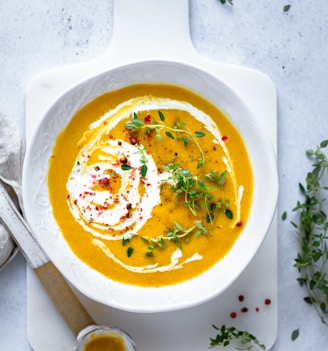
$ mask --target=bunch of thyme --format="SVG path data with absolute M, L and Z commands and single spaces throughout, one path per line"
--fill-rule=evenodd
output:
M 328 140 L 323 140 L 315 150 L 309 150 L 305 153 L 313 162 L 311 171 L 307 173 L 305 185 L 299 184 L 299 188 L 304 200 L 298 201 L 296 206 L 293 210 L 299 212 L 299 219 L 298 223 L 292 222 L 292 225 L 297 229 L 300 245 L 299 252 L 294 265 L 298 270 L 300 275 L 298 279 L 299 284 L 306 288 L 308 295 L 304 300 L 314 306 L 322 322 L 328 326 L 328 286 L 327 269 L 328 251 L 327 244 L 328 234 L 327 236 L 328 225 L 327 216 L 325 212 L 325 193 L 328 189 L 327 182 L 328 160 L 324 150 L 328 145 Z

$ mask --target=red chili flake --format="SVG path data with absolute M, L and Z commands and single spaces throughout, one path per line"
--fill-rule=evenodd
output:
M 271 300 L 268 298 L 266 298 L 264 302 L 266 306 L 267 305 L 270 305 L 271 304 Z
M 242 226 L 242 222 L 240 219 L 236 224 L 237 227 L 241 227 Z
M 121 146 L 122 144 L 122 142 L 120 141 L 118 141 L 118 145 Z
M 74 205 L 77 205 L 78 202 L 75 198 L 74 203 Z
M 99 179 L 99 185 L 108 186 L 110 182 L 109 178 L 105 177 L 106 178 Z
M 122 157 L 119 159 L 120 163 L 125 164 L 129 161 L 128 160 L 126 157 Z
M 255 309 L 256 312 L 259 312 L 260 310 L 259 306 L 258 308 L 257 306 Z
M 238 298 L 239 301 L 242 302 L 243 302 L 245 298 L 244 299 L 244 295 L 239 295 Z
M 67 194 L 66 199 L 69 200 L 70 198 L 70 194 Z
M 223 142 L 227 143 L 229 141 L 229 137 L 227 136 L 222 136 L 222 138 L 221 138 Z
M 133 146 L 134 145 L 138 144 L 138 139 L 134 137 L 130 136 L 129 137 L 130 142 Z
M 230 315 L 231 318 L 234 319 L 237 317 L 237 313 L 235 312 L 231 312 Z
M 151 118 L 150 114 L 147 114 L 145 118 L 144 117 L 145 124 L 151 124 Z
M 241 310 L 242 313 L 244 313 L 248 312 L 248 308 L 247 307 L 243 307 Z

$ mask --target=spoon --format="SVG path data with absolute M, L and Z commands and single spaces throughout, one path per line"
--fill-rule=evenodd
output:
M 3 183 L 0 181 L 0 221 L 11 235 L 31 268 L 33 269 L 43 286 L 51 298 L 59 312 L 75 336 L 77 337 L 80 331 L 86 327 L 95 323 L 61 274 L 49 259 L 34 238 L 26 222 L 11 199 Z
M 25 149 L 18 129 L 13 121 L 0 112 L 0 217 L 0 223 L 6 231 L 16 243 L 28 263 L 34 271 L 65 321 L 75 336 L 84 328 L 95 323 L 61 274 L 49 259 L 35 240 L 30 230 L 28 225 L 10 196 L 8 190 L 13 188 L 18 200 L 18 204 L 22 209 L 21 172 Z

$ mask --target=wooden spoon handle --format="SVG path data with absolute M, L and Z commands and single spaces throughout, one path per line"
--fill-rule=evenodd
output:
M 86 327 L 95 323 L 87 311 L 78 299 L 66 281 L 56 267 L 50 261 L 45 264 L 35 269 L 34 270 L 44 288 L 54 303 L 57 309 L 68 326 L 76 337 L 80 331 Z

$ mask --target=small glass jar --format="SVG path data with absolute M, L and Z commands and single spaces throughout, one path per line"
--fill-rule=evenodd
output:
M 100 350 L 125 351 L 137 351 L 136 346 L 134 340 L 125 332 L 119 328 L 106 326 L 91 325 L 85 328 L 78 334 L 76 343 L 74 351 L 96 351 Z

